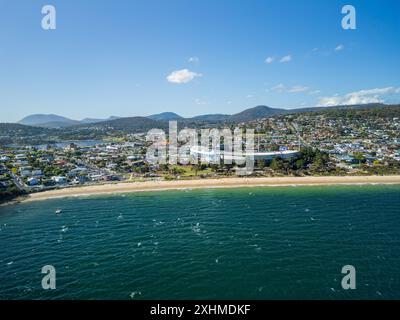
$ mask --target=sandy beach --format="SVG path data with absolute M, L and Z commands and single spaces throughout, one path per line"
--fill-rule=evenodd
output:
M 341 176 L 335 177 L 330 176 L 326 177 L 284 177 L 262 178 L 239 178 L 239 177 L 215 179 L 165 181 L 129 182 L 99 185 L 75 187 L 54 190 L 34 193 L 22 199 L 23 202 L 30 201 L 44 200 L 57 198 L 81 196 L 137 192 L 170 190 L 212 188 L 265 187 L 303 185 L 345 185 L 368 184 L 400 184 L 400 176 Z

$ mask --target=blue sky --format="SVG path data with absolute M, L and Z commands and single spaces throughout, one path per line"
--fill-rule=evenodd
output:
M 400 102 L 400 1 L 376 0 L 345 1 L 297 0 L 157 0 L 112 0 L 93 1 L 63 0 L 30 1 L 16 0 L 0 0 L 0 122 L 14 122 L 31 113 L 54 113 L 73 118 L 147 115 L 164 111 L 173 111 L 185 116 L 209 113 L 233 113 L 261 104 L 273 107 L 292 108 L 340 103 L 384 101 L 388 103 Z M 357 15 L 357 30 L 343 30 L 341 26 L 341 8 L 347 4 L 354 5 Z M 44 31 L 41 27 L 42 5 L 52 4 L 56 7 L 57 29 Z

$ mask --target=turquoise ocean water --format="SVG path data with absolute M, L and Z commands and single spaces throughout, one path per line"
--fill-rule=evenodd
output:
M 295 187 L 189 190 L 58 199 L 0 207 L 0 299 L 396 299 L 400 298 L 400 186 L 331 186 L 327 187 Z M 341 270 L 344 265 L 353 265 L 357 272 L 357 290 L 346 291 L 341 288 Z M 44 291 L 41 286 L 41 267 L 53 264 L 57 273 L 56 290 Z M 57 208 L 64 210 L 61 215 L 54 215 Z

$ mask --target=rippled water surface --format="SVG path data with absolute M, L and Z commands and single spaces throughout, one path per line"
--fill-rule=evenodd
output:
M 295 187 L 195 190 L 142 193 L 110 196 L 98 196 L 41 201 L 0 207 L 0 299 L 292 299 L 296 298 L 313 299 L 400 299 L 400 186 L 334 186 L 330 187 Z M 57 270 L 57 290 L 46 291 L 41 288 L 41 267 L 52 264 Z M 346 291 L 341 288 L 342 266 L 354 265 L 357 271 L 357 290 Z M 61 216 L 54 213 L 59 207 L 63 210 Z

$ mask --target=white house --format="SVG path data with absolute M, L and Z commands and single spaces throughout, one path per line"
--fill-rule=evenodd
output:
M 38 169 L 34 169 L 33 171 L 32 169 L 32 176 L 41 176 L 43 175 L 42 170 Z
M 29 178 L 28 177 L 27 184 L 30 186 L 34 186 L 39 184 L 39 180 L 33 177 Z
M 20 170 L 20 173 L 21 177 L 28 177 L 32 176 L 32 171 L 27 169 L 24 169 Z
M 58 184 L 66 184 L 68 181 L 66 177 L 62 176 L 55 176 L 51 177 L 52 180 Z

